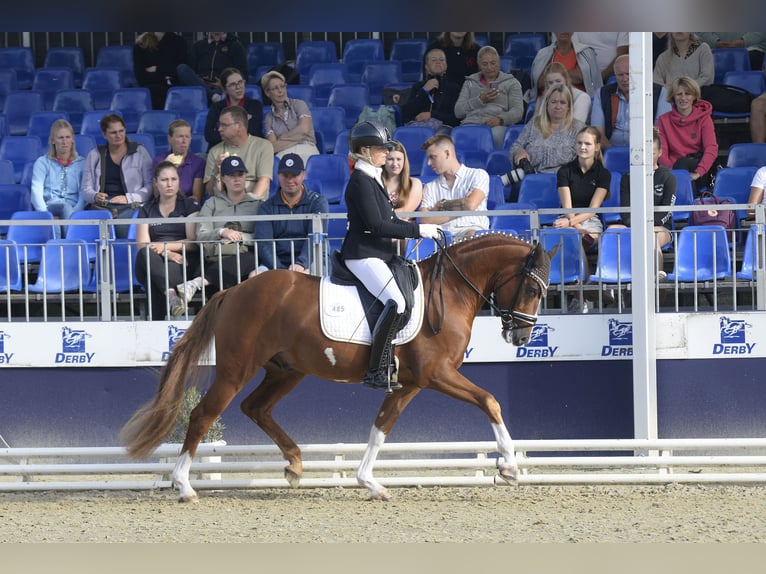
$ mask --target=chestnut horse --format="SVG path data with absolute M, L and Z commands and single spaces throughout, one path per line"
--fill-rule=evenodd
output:
M 203 307 L 173 350 L 161 373 L 157 395 L 135 413 L 122 430 L 120 438 L 131 458 L 147 457 L 174 428 L 190 376 L 197 372 L 198 362 L 215 336 L 216 365 L 214 381 L 190 416 L 189 427 L 172 477 L 182 502 L 198 499 L 188 477 L 199 441 L 217 417 L 263 366 L 266 375 L 258 387 L 241 402 L 241 410 L 277 444 L 287 462 L 284 475 L 291 486 L 297 487 L 302 475 L 301 449 L 272 418 L 272 410 L 307 374 L 344 383 L 359 383 L 368 365 L 368 346 L 331 340 L 321 332 L 319 316 L 319 277 L 277 269 L 257 275 L 232 288 L 216 293 Z M 486 303 L 499 315 L 504 340 L 517 346 L 526 344 L 536 320 L 540 302 L 548 287 L 550 260 L 557 248 L 547 254 L 540 244 L 533 245 L 504 234 L 488 233 L 453 244 L 419 262 L 426 302 L 424 325 L 412 341 L 396 347 L 402 388 L 385 396 L 370 434 L 369 441 L 357 473 L 358 483 L 368 489 L 372 499 L 389 500 L 389 493 L 373 476 L 372 470 L 378 451 L 403 410 L 422 389 L 430 389 L 477 406 L 489 417 L 501 457 L 498 471 L 504 479 L 515 480 L 518 469 L 512 441 L 503 420 L 497 399 L 461 375 L 458 369 L 463 362 L 475 316 Z

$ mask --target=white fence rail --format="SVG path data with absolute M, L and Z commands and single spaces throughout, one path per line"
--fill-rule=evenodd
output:
M 518 484 L 529 485 L 562 484 L 762 483 L 766 483 L 766 439 L 662 439 L 658 440 L 607 439 L 603 440 L 531 440 L 515 442 L 521 471 Z M 151 490 L 171 487 L 170 476 L 180 445 L 165 444 L 158 448 L 148 460 L 129 462 L 122 447 L 40 448 L 0 448 L 0 491 L 99 490 Z M 375 467 L 376 477 L 384 486 L 401 487 L 424 486 L 493 486 L 507 483 L 496 473 L 498 458 L 495 442 L 465 442 L 392 443 L 384 445 Z M 192 483 L 195 489 L 217 489 L 288 488 L 288 484 L 281 474 L 285 465 L 276 446 L 201 445 L 192 468 Z M 304 444 L 304 476 L 300 488 L 357 487 L 355 472 L 366 444 Z

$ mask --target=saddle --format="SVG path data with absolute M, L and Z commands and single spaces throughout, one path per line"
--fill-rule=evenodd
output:
M 335 251 L 331 257 L 331 275 L 323 277 L 320 288 L 320 321 L 324 334 L 334 340 L 364 344 L 370 344 L 371 334 L 384 305 L 368 291 L 348 269 L 340 258 L 339 252 Z M 413 338 L 421 328 L 423 316 L 423 297 L 419 271 L 415 263 L 398 257 L 391 269 L 405 299 L 405 312 L 401 323 L 403 327 L 399 333 L 396 342 L 400 344 Z

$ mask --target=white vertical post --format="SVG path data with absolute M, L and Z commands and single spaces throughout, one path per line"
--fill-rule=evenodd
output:
M 652 32 L 630 32 L 630 67 L 631 77 L 630 100 L 630 133 L 631 233 L 633 296 L 633 373 L 634 437 L 638 439 L 657 439 L 656 341 L 654 307 L 653 236 L 654 219 L 653 200 L 652 133 L 653 122 L 652 69 Z

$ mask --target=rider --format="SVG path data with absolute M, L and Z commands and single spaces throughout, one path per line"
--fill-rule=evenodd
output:
M 376 298 L 384 304 L 384 308 L 373 330 L 369 366 L 363 380 L 364 386 L 374 389 L 394 390 L 402 387 L 399 382 L 389 382 L 387 365 L 384 361 L 384 352 L 400 327 L 400 316 L 405 310 L 405 299 L 394 279 L 388 264 L 394 257 L 394 244 L 391 239 L 402 239 L 414 237 L 438 238 L 438 226 L 434 224 L 420 224 L 398 218 L 388 196 L 381 174 L 388 152 L 393 146 L 389 130 L 376 121 L 363 121 L 352 127 L 349 136 L 349 154 L 355 165 L 345 190 L 345 198 L 348 214 L 348 228 L 341 250 L 341 257 L 348 268 Z

